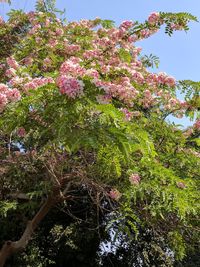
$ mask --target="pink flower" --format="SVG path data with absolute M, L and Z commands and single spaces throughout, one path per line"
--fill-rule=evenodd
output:
M 171 29 L 176 30 L 183 30 L 184 29 L 184 25 L 174 24 L 172 24 L 170 25 Z
M 93 81 L 96 86 L 99 87 L 105 91 L 106 93 L 107 94 L 113 97 L 117 97 L 125 102 L 129 103 L 131 102 L 132 104 L 132 100 L 136 97 L 137 93 L 138 92 L 134 89 L 130 83 L 129 86 L 125 87 L 124 85 L 111 83 L 109 82 L 104 82 L 97 79 L 96 80 L 94 79 Z
M 130 81 L 129 77 L 122 77 L 121 80 L 121 84 L 124 86 L 129 86 L 130 85 Z
M 144 78 L 142 74 L 139 72 L 134 72 L 132 76 L 132 79 L 138 82 L 139 83 L 143 83 L 144 82 Z
M 83 57 L 86 59 L 89 59 L 98 58 L 100 54 L 100 51 L 98 50 L 88 50 L 83 53 Z
M 0 94 L 0 111 L 2 111 L 4 109 L 8 102 L 6 95 L 5 95 L 1 93 Z
M 43 78 L 35 78 L 31 81 L 25 84 L 24 86 L 24 90 L 27 91 L 31 89 L 36 89 L 40 87 L 45 86 L 45 85 L 50 83 L 54 83 L 54 79 L 51 77 L 47 77 Z
M 177 182 L 177 187 L 181 189 L 187 188 L 186 187 L 186 186 L 184 182 Z
M 32 11 L 31 11 L 27 13 L 28 17 L 30 18 L 34 18 L 36 14 L 36 12 Z
M 146 78 L 146 82 L 152 84 L 150 83 L 154 84 L 155 82 L 155 85 L 158 81 L 158 77 L 157 74 L 151 73 L 150 72 Z
M 21 99 L 21 95 L 18 89 L 14 88 L 15 89 L 9 89 L 6 93 L 6 95 L 9 100 L 13 102 L 15 102 Z
M 159 83 L 164 84 L 167 76 L 166 73 L 162 72 L 158 73 L 158 80 L 157 78 L 158 82 Z
M 13 57 L 9 57 L 6 59 L 8 65 L 10 66 L 8 67 L 15 69 L 16 71 L 19 67 L 19 65 Z
M 62 94 L 66 94 L 68 97 L 73 98 L 74 98 L 83 94 L 83 89 L 84 85 L 83 82 L 75 78 L 69 76 L 63 75 L 62 75 L 57 79 L 57 83 L 60 89 L 60 93 Z
M 73 60 L 68 60 L 66 61 L 61 65 L 60 69 L 60 73 L 66 75 L 70 75 L 70 74 L 76 77 L 85 75 L 86 71 L 87 70 L 82 67 L 77 63 L 73 62 Z
M 177 105 L 178 104 L 178 100 L 175 98 L 171 98 L 170 100 L 169 98 L 169 103 L 171 107 L 173 107 Z
M 129 36 L 128 38 L 128 42 L 131 43 L 135 42 L 135 37 L 133 36 Z
M 76 45 L 74 44 L 68 45 L 68 43 L 65 44 L 65 49 L 66 53 L 71 55 L 79 51 L 80 51 L 81 48 L 80 45 Z
M 135 47 L 134 46 L 133 51 L 134 56 L 136 56 L 140 54 L 142 50 L 142 48 L 140 47 Z
M 24 137 L 26 134 L 26 132 L 24 128 L 23 127 L 20 127 L 19 129 L 18 127 L 17 134 L 19 137 Z
M 46 65 L 50 65 L 52 62 L 53 61 L 49 58 L 45 58 L 44 61 L 45 66 Z
M 160 17 L 160 14 L 156 12 L 154 12 L 150 14 L 148 18 L 149 25 L 150 24 L 155 24 L 159 21 Z
M 144 38 L 148 38 L 151 34 L 151 31 L 147 29 L 144 29 L 140 31 L 140 35 Z
M 14 68 L 10 68 L 6 70 L 5 75 L 10 78 L 14 76 L 16 76 L 16 70 Z
M 132 119 L 133 115 L 133 113 L 129 111 L 127 110 L 129 109 L 124 108 L 120 110 L 124 113 L 124 114 L 127 121 L 130 121 Z
M 139 175 L 136 173 L 132 174 L 131 174 L 129 178 L 130 183 L 133 185 L 138 185 L 139 184 L 141 179 Z
M 32 81 L 33 82 L 29 82 L 25 84 L 24 85 L 24 90 L 27 91 L 31 89 L 36 89 L 37 87 L 37 85 Z
M 27 65 L 31 65 L 33 61 L 33 58 L 31 57 L 28 57 L 24 58 L 24 64 Z
M 56 28 L 56 35 L 58 36 L 62 36 L 64 33 L 63 29 L 59 28 Z
M 175 79 L 173 77 L 169 76 L 167 76 L 164 81 L 165 84 L 171 87 L 174 87 L 175 85 Z
M 41 29 L 41 25 L 40 24 L 36 24 L 29 32 L 30 35 L 34 35 L 35 34 Z
M 132 21 L 123 21 L 119 27 L 120 28 L 127 30 L 131 28 L 134 24 Z
M 81 21 L 80 19 L 79 25 L 84 27 L 89 28 L 91 27 L 91 24 L 89 20 L 83 19 Z
M 87 75 L 94 78 L 99 78 L 99 74 L 97 70 L 90 68 L 92 69 L 87 69 L 86 74 Z
M 21 85 L 23 83 L 24 79 L 22 78 L 18 78 L 20 77 L 16 76 L 14 77 L 9 81 L 10 85 L 14 86 L 19 85 Z
M 109 197 L 117 201 L 119 200 L 122 194 L 116 189 L 111 189 L 109 193 L 108 192 Z
M 9 90 L 8 86 L 2 83 L 0 83 L 0 93 L 4 94 L 8 91 L 6 90 Z
M 47 28 L 50 24 L 51 23 L 50 19 L 46 19 L 45 24 L 45 25 Z
M 48 45 L 50 48 L 54 48 L 58 43 L 59 42 L 55 39 L 50 39 Z
M 152 96 L 151 91 L 150 93 L 150 89 L 149 91 L 148 89 L 144 91 L 144 96 L 147 98 L 151 98 Z

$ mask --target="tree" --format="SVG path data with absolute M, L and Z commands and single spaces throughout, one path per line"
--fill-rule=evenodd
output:
M 156 56 L 140 56 L 141 51 L 134 43 L 155 34 L 164 23 L 166 33 L 170 35 L 177 30 L 188 30 L 188 21 L 196 21 L 195 17 L 186 13 L 152 13 L 144 24 L 125 20 L 117 29 L 112 21 L 99 19 L 66 23 L 56 17 L 56 10 L 51 1 L 38 2 L 35 12 L 24 13 L 20 11 L 11 11 L 7 23 L 0 19 L 0 42 L 1 50 L 0 81 L 0 100 L 1 172 L 0 211 L 5 231 L 5 240 L 14 234 L 8 233 L 6 216 L 14 221 L 16 229 L 20 217 L 20 230 L 16 230 L 18 241 L 4 241 L 0 253 L 0 266 L 4 266 L 7 259 L 13 254 L 22 250 L 27 246 L 38 226 L 55 206 L 69 210 L 73 202 L 83 201 L 82 209 L 87 209 L 88 197 L 97 208 L 97 222 L 103 215 L 106 222 L 109 217 L 108 229 L 117 229 L 114 233 L 119 239 L 121 235 L 129 236 L 130 243 L 147 228 L 160 240 L 165 239 L 165 257 L 169 250 L 173 252 L 177 260 L 181 260 L 194 246 L 198 246 L 199 230 L 199 148 L 199 83 L 190 81 L 179 82 L 164 73 L 152 73 L 148 68 L 159 63 Z M 197 118 L 193 126 L 183 131 L 165 119 L 170 114 L 179 117 L 184 115 Z M 185 101 L 180 101 L 176 96 L 176 88 L 185 92 Z M 87 212 L 87 220 L 90 220 L 91 213 Z M 73 209 L 72 218 L 77 213 Z

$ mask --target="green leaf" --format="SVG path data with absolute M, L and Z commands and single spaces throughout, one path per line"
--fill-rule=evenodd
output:
M 115 23 L 113 20 L 101 20 L 101 25 L 105 28 L 110 29 L 108 28 L 113 28 Z
M 0 216 L 6 217 L 8 212 L 8 211 L 13 210 L 15 210 L 17 207 L 17 202 L 15 201 L 9 202 L 11 201 L 0 201 Z
M 132 57 L 129 51 L 123 48 L 120 48 L 119 53 L 119 55 L 120 59 L 124 61 L 124 62 L 131 63 Z

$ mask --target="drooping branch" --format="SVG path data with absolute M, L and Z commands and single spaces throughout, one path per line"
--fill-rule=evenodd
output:
M 47 197 L 47 198 L 45 202 L 37 213 L 33 218 L 32 220 L 28 222 L 25 230 L 21 237 L 18 241 L 6 241 L 0 251 L 0 267 L 3 267 L 7 259 L 13 254 L 24 249 L 27 245 L 31 238 L 33 233 L 37 227 L 38 225 L 44 218 L 53 206 L 57 203 L 63 200 L 62 193 L 61 193 L 59 188 L 54 188 L 53 193 Z

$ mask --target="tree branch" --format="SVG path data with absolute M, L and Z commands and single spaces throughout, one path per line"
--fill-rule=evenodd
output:
M 38 225 L 44 218 L 52 207 L 57 203 L 64 200 L 63 197 L 62 193 L 60 192 L 60 188 L 54 188 L 52 195 L 49 195 L 44 203 L 31 221 L 28 222 L 25 230 L 21 237 L 18 241 L 6 241 L 0 251 L 0 267 L 3 267 L 7 259 L 13 254 L 24 249 L 27 245 L 31 238 L 34 231 L 37 227 Z

